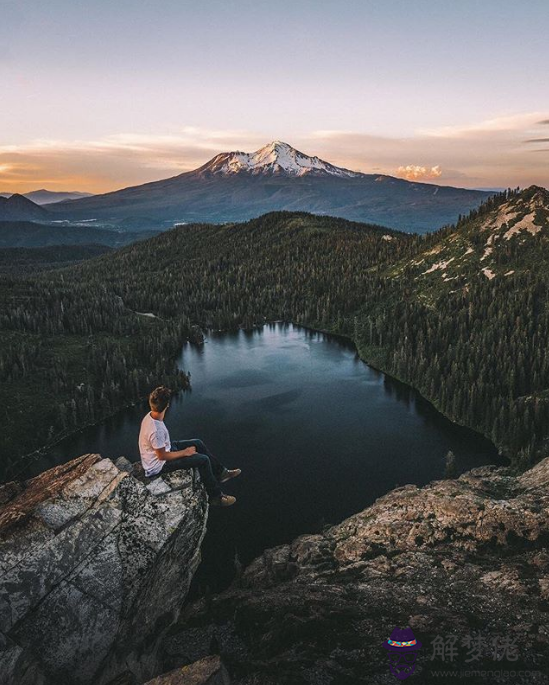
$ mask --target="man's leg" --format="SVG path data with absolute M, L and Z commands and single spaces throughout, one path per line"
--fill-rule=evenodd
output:
M 167 461 L 162 470 L 161 474 L 194 467 L 197 467 L 207 492 L 210 498 L 217 498 L 221 497 L 222 493 L 221 489 L 213 473 L 211 464 L 208 455 L 197 453 L 191 456 L 178 458 L 173 460 Z M 183 447 L 177 449 L 186 449 Z
M 217 480 L 226 472 L 226 468 L 209 450 L 202 440 L 198 439 L 191 439 L 189 440 L 180 440 L 172 441 L 172 451 L 182 450 L 192 446 L 196 448 L 197 453 L 208 456 L 211 464 L 211 469 Z

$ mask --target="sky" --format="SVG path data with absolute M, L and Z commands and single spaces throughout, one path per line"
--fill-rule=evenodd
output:
M 0 192 L 26 192 L 39 188 L 102 192 L 172 176 L 198 167 L 220 151 L 253 151 L 274 140 L 282 140 L 306 153 L 364 173 L 383 173 L 445 185 L 487 188 L 549 183 L 549 2 L 541 0 L 311 0 L 0 0 Z

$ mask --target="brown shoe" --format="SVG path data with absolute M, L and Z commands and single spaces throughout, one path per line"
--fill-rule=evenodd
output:
M 222 476 L 220 480 L 221 484 L 231 479 L 240 475 L 241 471 L 240 467 L 235 469 L 225 469 Z
M 229 495 L 223 494 L 219 497 L 210 498 L 209 502 L 211 506 L 215 506 L 226 507 L 233 505 L 236 501 L 236 497 Z

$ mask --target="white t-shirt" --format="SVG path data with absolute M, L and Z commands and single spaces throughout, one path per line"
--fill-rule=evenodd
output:
M 139 447 L 142 463 L 146 476 L 150 476 L 158 474 L 162 469 L 165 462 L 158 459 L 154 450 L 164 447 L 166 451 L 171 451 L 171 446 L 170 437 L 167 429 L 163 421 L 153 419 L 149 412 L 142 420 L 139 438 Z

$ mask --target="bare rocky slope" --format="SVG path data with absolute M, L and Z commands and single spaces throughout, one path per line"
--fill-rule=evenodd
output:
M 410 626 L 421 643 L 415 683 L 549 683 L 549 674 L 549 513 L 549 458 L 520 476 L 508 468 L 482 467 L 462 475 L 459 479 L 436 481 L 423 488 L 408 485 L 392 491 L 365 510 L 319 535 L 304 535 L 291 544 L 268 550 L 247 568 L 239 581 L 222 594 L 190 605 L 166 644 L 164 668 L 195 660 L 212 651 L 218 651 L 240 685 L 340 685 L 393 683 L 396 678 L 389 673 L 386 651 L 381 646 L 395 626 Z M 456 676 L 436 674 L 437 669 L 478 670 L 480 675 Z M 434 652 L 442 639 L 447 646 L 455 641 L 455 654 Z M 493 674 L 480 676 L 481 669 Z
M 116 463 L 91 453 L 49 470 L 25 483 L 10 483 L 0 486 L 0 682 L 4 685 L 100 685 L 104 683 L 141 683 L 159 673 L 158 648 L 167 630 L 177 618 L 200 558 L 200 546 L 205 530 L 208 504 L 201 484 L 193 473 L 176 473 L 144 483 L 130 463 L 122 457 Z
M 440 240 L 434 246 L 430 246 L 421 252 L 407 265 L 412 271 L 422 293 L 443 290 L 450 293 L 467 287 L 477 275 L 490 281 L 497 279 L 509 280 L 511 276 L 525 275 L 537 266 L 544 266 L 547 259 L 549 240 L 549 190 L 537 186 L 531 186 L 484 213 L 480 212 L 476 216 L 441 234 Z M 396 273 L 403 268 L 403 263 L 395 266 Z

